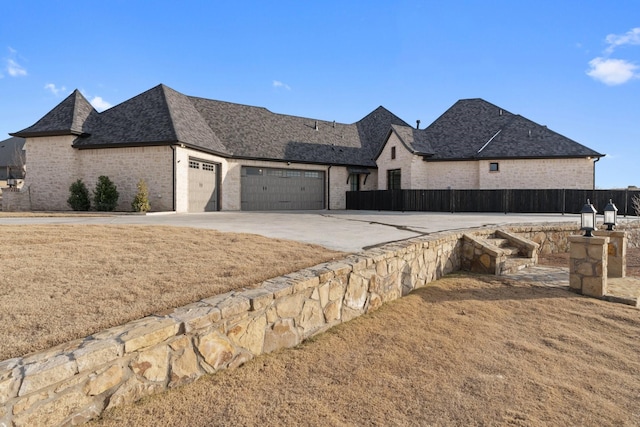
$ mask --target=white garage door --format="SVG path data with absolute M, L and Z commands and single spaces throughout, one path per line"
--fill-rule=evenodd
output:
M 241 172 L 241 210 L 310 210 L 323 209 L 325 205 L 324 198 L 324 171 L 316 171 L 268 168 L 242 167 Z
M 189 159 L 189 212 L 195 212 L 216 211 L 218 207 L 217 198 L 217 164 L 194 159 Z

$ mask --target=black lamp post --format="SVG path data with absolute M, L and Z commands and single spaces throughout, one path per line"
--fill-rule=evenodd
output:
M 596 224 L 596 216 L 597 212 L 593 205 L 591 204 L 588 198 L 587 201 L 580 212 L 581 216 L 581 230 L 585 230 L 585 237 L 592 237 L 592 231 L 596 230 L 595 226 Z
M 604 225 L 606 225 L 608 231 L 612 231 L 617 221 L 617 212 L 618 210 L 614 203 L 613 205 L 611 198 L 609 202 L 604 209 Z

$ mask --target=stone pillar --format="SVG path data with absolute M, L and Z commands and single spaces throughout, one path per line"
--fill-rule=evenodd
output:
M 628 240 L 626 231 L 617 231 L 599 230 L 592 233 L 596 236 L 609 237 L 608 252 L 608 272 L 607 276 L 611 278 L 617 278 L 626 277 L 626 253 Z
M 595 297 L 599 298 L 607 294 L 607 265 L 609 237 L 603 236 L 586 237 L 582 236 L 569 236 L 570 250 L 570 288 L 584 295 Z

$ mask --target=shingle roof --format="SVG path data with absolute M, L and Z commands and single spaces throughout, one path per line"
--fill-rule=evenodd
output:
M 375 166 L 374 155 L 383 144 L 386 133 L 392 123 L 406 125 L 406 123 L 381 106 L 355 124 L 345 124 L 273 113 L 264 108 L 187 96 L 164 85 L 159 85 L 103 112 L 83 116 L 87 119 L 79 127 L 74 146 L 80 148 L 170 144 L 181 143 L 194 148 L 228 157 L 365 166 Z M 42 136 L 49 132 L 59 132 L 66 127 L 60 124 L 70 120 L 73 110 L 69 108 L 71 97 L 64 101 L 33 126 L 12 135 L 23 136 Z M 55 123 L 45 127 L 41 123 Z M 67 129 L 66 134 L 75 134 Z M 34 133 L 35 128 L 41 133 Z
M 521 116 L 513 114 L 481 99 L 460 100 L 424 130 L 415 129 L 381 106 L 356 123 L 346 124 L 274 113 L 264 108 L 187 96 L 161 84 L 101 113 L 96 112 L 78 89 L 32 126 L 10 135 L 21 137 L 56 135 L 78 135 L 73 145 L 78 148 L 97 148 L 181 143 L 193 148 L 227 157 L 372 167 L 390 132 L 394 132 L 412 152 L 433 160 L 489 158 L 565 157 L 598 157 L 602 155 Z
M 75 90 L 69 96 L 33 125 L 10 135 L 21 137 L 47 136 L 60 135 L 81 135 L 84 131 L 84 125 L 89 117 L 98 114 L 97 112 L 79 91 Z
M 11 137 L 0 142 L 0 167 L 15 166 L 23 165 L 25 162 L 25 155 L 23 150 L 25 139 L 17 137 Z
M 510 158 L 599 157 L 603 155 L 528 119 L 510 112 L 481 99 L 465 99 L 457 102 L 423 131 L 424 133 L 423 141 L 428 141 L 434 153 L 429 159 L 438 160 L 451 160 L 481 158 L 489 159 Z
M 407 126 L 392 125 L 390 132 L 394 132 L 405 146 L 413 153 L 418 155 L 431 156 L 435 154 L 433 149 L 427 138 L 427 134 L 422 130 L 421 130 Z

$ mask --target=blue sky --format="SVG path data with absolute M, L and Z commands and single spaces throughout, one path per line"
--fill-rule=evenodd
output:
M 265 107 L 274 112 L 348 123 L 357 121 L 381 104 L 412 125 L 418 118 L 425 127 L 459 99 L 479 97 L 532 120 L 607 155 L 597 164 L 596 184 L 600 189 L 640 184 L 640 1 L 617 0 L 612 2 L 590 0 L 482 1 L 233 1 L 20 1 L 3 2 L 0 30 L 0 138 L 33 124 L 77 87 L 100 111 L 162 83 L 184 94 Z

